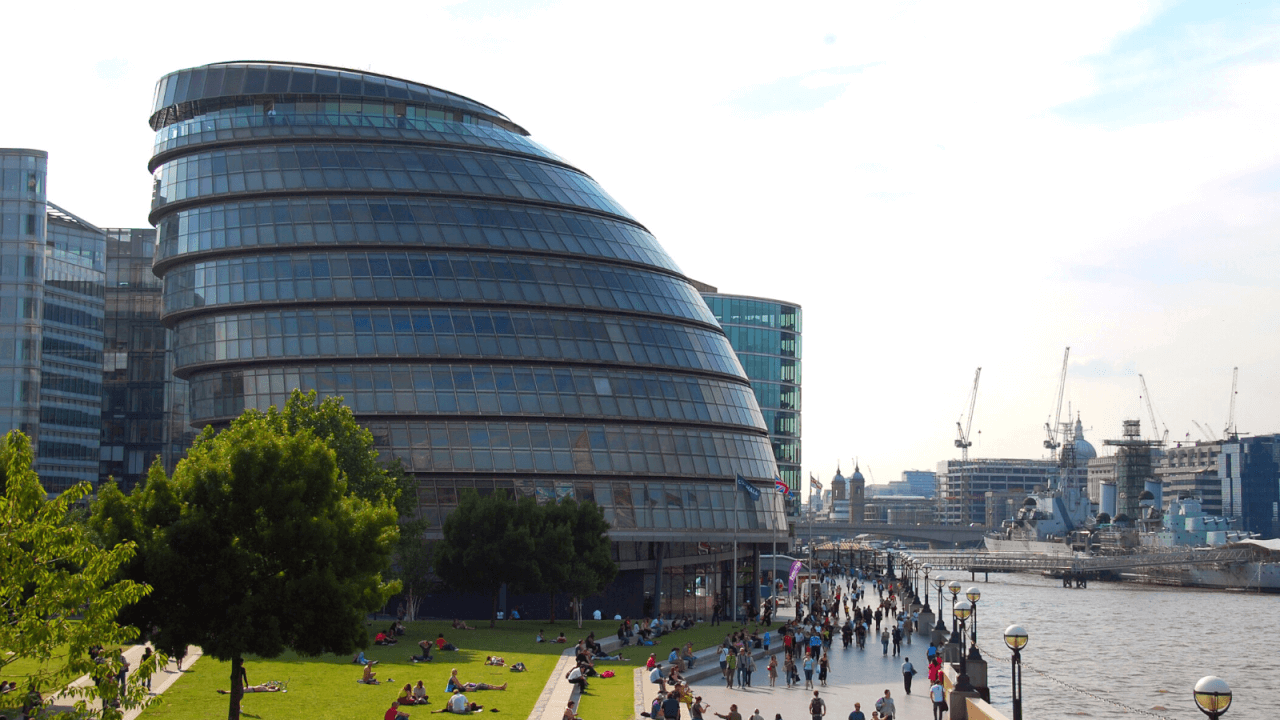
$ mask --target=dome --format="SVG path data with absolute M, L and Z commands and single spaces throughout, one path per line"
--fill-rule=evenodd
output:
M 1038 504 L 1035 498 L 1031 497 L 1027 497 L 1022 504 L 1025 506 L 1030 506 L 1034 507 Z
M 1155 496 L 1151 491 L 1147 490 L 1143 490 L 1139 497 L 1139 501 L 1150 500 L 1154 500 Z
M 1097 524 L 1102 525 L 1109 524 L 1111 521 L 1111 517 L 1108 513 L 1104 512 L 1100 512 L 1096 517 Z
M 1073 446 L 1074 444 L 1075 457 L 1077 461 L 1086 461 L 1098 458 L 1095 448 L 1083 436 L 1083 429 L 1081 420 L 1077 418 L 1074 431 Z
M 855 464 L 855 470 L 853 474 L 850 479 L 855 481 L 864 482 L 865 484 L 865 477 L 860 473 L 859 466 Z

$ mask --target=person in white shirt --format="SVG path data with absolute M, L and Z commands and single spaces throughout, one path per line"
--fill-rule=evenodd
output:
M 930 690 L 931 699 L 933 703 L 933 712 L 934 720 L 942 720 L 944 711 L 947 709 L 945 699 L 945 691 L 942 684 L 941 678 L 937 678 Z

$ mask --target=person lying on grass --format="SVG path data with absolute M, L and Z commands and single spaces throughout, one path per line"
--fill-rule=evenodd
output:
M 395 645 L 398 641 L 393 637 L 389 636 L 385 633 L 380 631 L 376 635 L 374 641 L 376 645 L 385 646 Z
M 505 661 L 502 657 L 496 656 L 487 656 L 485 663 L 486 665 L 499 666 L 505 666 Z
M 415 697 L 413 685 L 407 682 L 402 689 L 401 695 L 396 701 L 401 705 L 411 705 L 428 704 L 428 699 L 424 696 L 421 698 Z
M 452 692 L 460 688 L 464 692 L 472 692 L 478 690 L 504 690 L 508 687 L 506 683 L 499 686 L 485 683 L 464 683 L 460 681 L 457 675 L 458 671 L 455 667 L 452 671 L 446 687 L 446 692 Z
M 247 686 L 242 689 L 243 693 L 282 692 L 284 687 L 281 684 L 273 681 L 273 682 L 264 683 L 259 685 Z M 217 689 L 218 694 L 231 694 L 230 690 Z
M 467 625 L 464 621 L 455 618 L 452 625 L 454 629 L 465 630 L 474 630 L 475 628 Z
M 370 662 L 366 657 L 362 649 L 357 654 L 352 661 L 355 664 L 364 665 Z M 372 660 L 373 664 L 377 664 L 378 661 L 373 661 Z

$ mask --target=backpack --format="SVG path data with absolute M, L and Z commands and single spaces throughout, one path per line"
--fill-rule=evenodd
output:
M 884 697 L 877 699 L 875 706 L 877 712 L 881 712 L 883 710 L 884 702 Z
M 810 715 L 817 715 L 821 714 L 822 702 L 820 698 L 814 698 L 810 704 Z

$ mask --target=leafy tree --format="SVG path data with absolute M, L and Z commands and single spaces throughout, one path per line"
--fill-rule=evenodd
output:
M 491 594 L 492 599 L 491 628 L 495 625 L 500 590 L 504 582 L 513 592 L 538 591 L 542 586 L 540 568 L 536 556 L 535 534 L 538 528 L 540 509 L 531 497 L 512 501 L 503 490 L 481 497 L 473 490 L 463 490 L 459 505 L 446 519 L 442 526 L 443 540 L 437 544 L 435 554 L 435 571 L 450 589 Z
M 431 583 L 430 576 L 433 569 L 433 551 L 424 536 L 428 523 L 424 520 L 401 517 L 399 529 L 399 539 L 395 551 L 391 576 L 401 583 L 404 599 L 407 620 L 415 620 L 424 595 L 428 593 Z
M 618 567 L 612 557 L 611 544 L 607 534 L 610 527 L 598 505 L 593 502 L 578 503 L 570 497 L 552 505 L 546 506 L 549 527 L 564 528 L 571 544 L 567 562 L 560 559 L 560 588 L 574 597 L 578 626 L 582 626 L 582 602 L 587 597 L 602 592 L 617 575 Z M 548 534 L 557 532 L 549 529 Z
M 376 503 L 350 493 L 329 440 L 353 435 L 349 428 L 331 427 L 321 436 L 305 424 L 282 422 L 280 413 L 248 411 L 220 434 L 205 430 L 169 479 L 158 465 L 152 468 L 145 484 L 126 497 L 108 486 L 93 507 L 92 525 L 104 541 L 134 540 L 139 546 L 139 558 L 128 569 L 129 576 L 143 578 L 155 588 L 149 603 L 139 609 L 146 623 L 157 627 L 156 645 L 168 652 L 199 644 L 206 654 L 231 663 L 229 720 L 238 720 L 242 690 L 240 674 L 245 654 L 274 658 L 289 648 L 303 655 L 346 654 L 367 644 L 364 614 L 381 606 L 398 588 L 382 579 L 397 538 L 396 513 L 384 493 Z
M 94 544 L 80 523 L 66 521 L 74 506 L 92 492 L 87 482 L 77 485 L 50 501 L 31 467 L 33 458 L 28 438 L 14 430 L 0 440 L 0 613 L 6 620 L 0 624 L 0 675 L 14 676 L 5 668 L 18 660 L 37 660 L 37 667 L 20 678 L 16 698 L 30 691 L 60 690 L 73 679 L 88 673 L 97 683 L 79 694 L 75 709 L 86 714 L 87 699 L 100 698 L 108 701 L 102 712 L 103 717 L 121 717 L 121 712 L 111 704 L 117 701 L 127 709 L 148 704 L 139 678 L 149 676 L 162 660 L 157 656 L 132 677 L 122 696 L 119 685 L 109 680 L 119 668 L 115 657 L 96 664 L 88 651 L 92 647 L 132 643 L 138 630 L 117 624 L 117 616 L 122 608 L 141 599 L 151 588 L 133 581 L 111 583 L 120 567 L 132 558 L 136 547 L 129 542 L 116 543 L 104 549 Z

